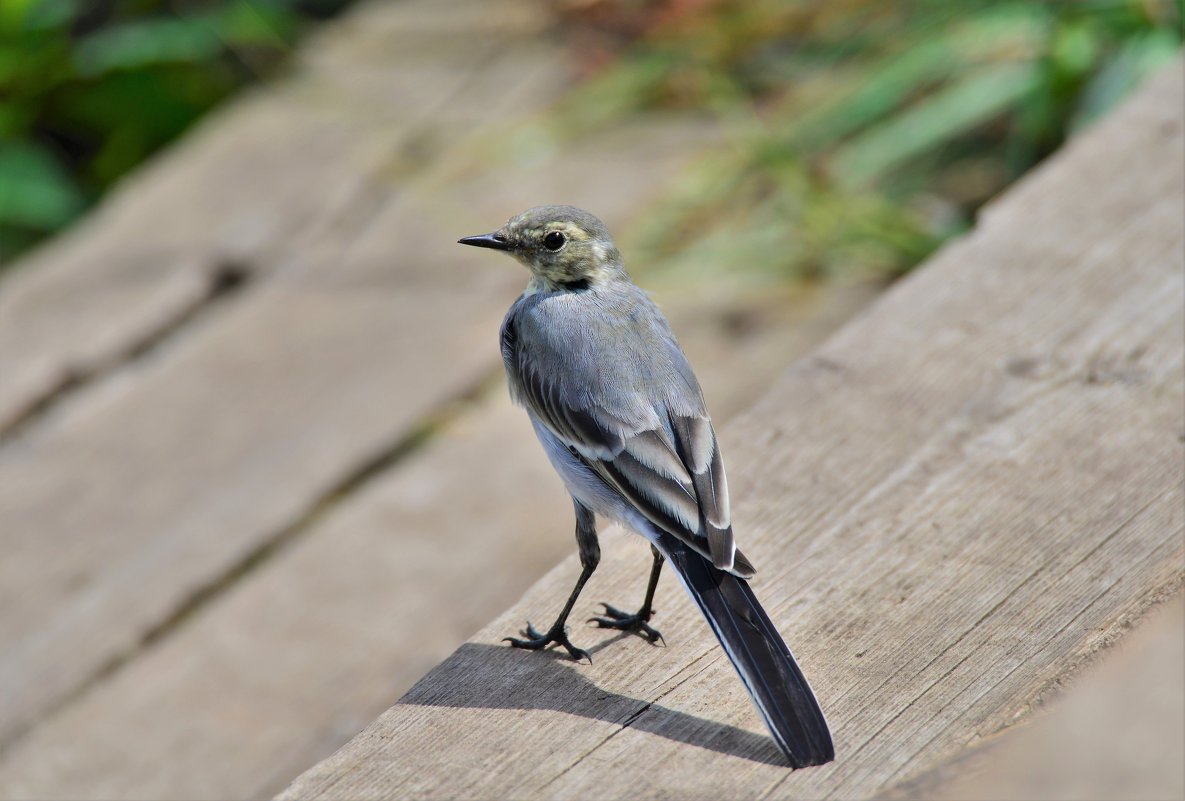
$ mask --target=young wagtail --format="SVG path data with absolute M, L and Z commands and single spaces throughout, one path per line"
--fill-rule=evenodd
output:
M 748 586 L 755 569 L 735 546 L 723 462 L 699 384 L 666 319 L 646 294 L 629 280 L 619 252 L 601 220 L 572 206 L 543 206 L 523 212 L 494 233 L 463 238 L 459 243 L 505 251 L 531 270 L 526 291 L 511 307 L 501 328 L 501 349 L 513 400 L 524 407 L 548 456 L 573 498 L 582 572 L 555 623 L 542 635 L 528 624 L 522 639 L 506 638 L 514 647 L 536 649 L 558 643 L 576 660 L 589 656 L 570 642 L 564 626 L 578 596 L 600 559 L 594 515 L 619 521 L 651 542 L 654 559 L 644 602 L 634 615 L 605 604 L 605 614 L 592 619 L 601 627 L 635 631 L 655 642 L 661 635 L 649 625 L 656 584 L 664 561 L 670 561 L 681 583 L 704 614 L 781 749 L 795 768 L 826 763 L 835 757 L 829 730 L 813 693 L 793 657 Z

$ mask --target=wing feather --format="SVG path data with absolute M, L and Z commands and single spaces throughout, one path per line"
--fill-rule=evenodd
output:
M 731 526 L 727 482 L 716 437 L 691 370 L 676 344 L 665 350 L 687 387 L 674 404 L 644 382 L 627 382 L 604 388 L 577 384 L 577 376 L 584 381 L 606 380 L 600 368 L 569 374 L 564 356 L 545 361 L 554 368 L 543 374 L 535 368 L 542 360 L 528 356 L 512 310 L 502 327 L 501 348 L 515 400 L 526 407 L 565 446 L 653 524 L 687 543 L 719 567 L 746 578 L 754 574 L 752 565 L 736 550 Z M 588 398 L 611 399 L 617 406 L 593 405 Z
M 722 460 L 710 420 L 705 416 L 675 416 L 671 418 L 672 427 L 692 472 L 692 482 L 696 492 L 702 517 L 704 535 L 707 539 L 712 562 L 718 567 L 729 569 L 734 567 L 735 543 L 731 526 L 727 486 Z
M 659 478 L 656 473 L 626 451 L 622 451 L 616 458 L 591 462 L 590 467 L 609 480 L 611 484 L 650 520 L 664 530 L 676 532 L 683 538 L 698 528 L 699 509 L 689 484 L 685 486 L 673 480 Z

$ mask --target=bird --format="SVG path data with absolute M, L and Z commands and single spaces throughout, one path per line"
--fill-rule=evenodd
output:
M 824 764 L 835 759 L 831 733 L 815 696 L 796 661 L 748 585 L 756 569 L 735 545 L 723 460 L 700 385 L 666 318 L 646 292 L 634 284 L 605 225 L 595 216 L 571 205 L 544 205 L 526 210 L 492 233 L 460 238 L 459 244 L 502 251 L 526 266 L 530 275 L 525 291 L 511 306 L 500 328 L 500 349 L 513 402 L 524 408 L 546 455 L 572 497 L 581 573 L 559 616 L 545 633 L 528 624 L 519 637 L 506 637 L 511 647 L 536 650 L 561 645 L 574 660 L 592 659 L 568 639 L 567 620 L 580 593 L 601 560 L 596 518 L 617 521 L 649 541 L 653 559 L 644 601 L 633 614 L 603 603 L 604 612 L 588 621 L 600 627 L 634 632 L 655 644 L 662 636 L 651 624 L 654 595 L 662 567 L 667 562 L 712 629 L 780 749 L 794 769 Z

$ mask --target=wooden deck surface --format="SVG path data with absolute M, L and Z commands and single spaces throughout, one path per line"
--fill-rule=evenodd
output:
M 1104 799 L 1131 801 L 1174 801 L 1185 796 L 1185 725 L 1185 692 L 1181 691 L 1185 668 L 1185 597 L 1179 596 L 1154 613 L 1097 666 L 1075 683 L 1064 699 L 1059 699 L 1027 726 L 969 749 L 964 755 L 895 788 L 887 798 L 944 801 L 1008 801 Z
M 689 116 L 636 121 L 557 141 L 526 159 L 511 144 L 545 126 L 547 110 L 570 86 L 559 38 L 547 47 L 534 34 L 550 12 L 529 0 L 439 4 L 425 2 L 362 5 L 311 45 L 292 75 L 231 106 L 139 175 L 82 226 L 34 255 L 0 284 L 0 599 L 0 798 L 267 798 L 351 737 L 569 551 L 570 505 L 499 380 L 496 326 L 526 277 L 513 263 L 479 263 L 454 241 L 539 201 L 563 199 L 597 209 L 627 241 L 634 223 L 684 165 L 719 140 L 708 121 Z M 756 291 L 724 282 L 692 291 L 660 291 L 724 416 L 750 405 L 782 367 L 863 306 L 877 288 L 861 284 L 800 299 L 783 290 Z M 537 502 L 508 504 L 520 487 L 538 487 Z M 493 548 L 474 549 L 475 532 Z
M 264 798 L 366 729 L 362 736 L 288 789 L 287 797 L 514 795 L 662 795 L 641 779 L 687 768 L 737 795 L 862 793 L 894 784 L 941 794 L 944 759 L 1013 721 L 1181 582 L 1181 120 L 1171 75 L 996 207 L 976 235 L 949 250 L 766 393 L 785 368 L 864 307 L 879 288 L 862 284 L 798 294 L 728 278 L 692 287 L 655 284 L 721 423 L 765 400 L 723 433 L 741 541 L 762 570 L 755 585 L 816 684 L 847 753 L 834 768 L 787 777 L 741 690 L 676 587 L 664 578 L 658 607 L 668 649 L 577 630 L 596 650 L 592 670 L 495 646 L 523 620 L 549 618 L 574 575 L 570 559 L 490 624 L 572 548 L 570 505 L 501 382 L 495 329 L 526 276 L 453 244 L 531 204 L 566 200 L 598 211 L 628 248 L 637 222 L 686 165 L 722 140 L 712 123 L 694 116 L 653 117 L 552 139 L 547 113 L 571 86 L 561 30 L 543 38 L 551 6 L 535 0 L 364 2 L 302 49 L 291 72 L 234 103 L 132 178 L 89 219 L 3 276 L 0 293 L 0 798 Z M 631 602 L 640 594 L 647 553 L 635 540 L 606 535 L 606 559 L 583 599 Z M 442 659 L 447 661 L 374 725 L 365 728 Z M 423 725 L 461 726 L 459 738 L 432 739 Z M 436 761 L 436 775 L 405 775 L 414 760 Z M 622 751 L 626 772 L 593 770 Z
M 1021 721 L 1100 652 L 1181 588 L 1185 556 L 1182 465 L 1185 442 L 1185 152 L 1179 63 L 987 209 L 973 234 L 948 247 L 784 376 L 762 400 L 720 434 L 730 469 L 738 540 L 759 568 L 753 586 L 798 656 L 833 726 L 838 757 L 832 765 L 794 772 L 787 770 L 707 627 L 669 579 L 660 584 L 657 621 L 668 647 L 576 627 L 574 640 L 592 652 L 593 665 L 505 648 L 500 638 L 554 614 L 578 571 L 571 557 L 453 654 L 347 746 L 297 779 L 280 798 L 858 798 L 890 794 Z M 609 534 L 602 562 L 577 608 L 577 619 L 602 599 L 627 605 L 638 599 L 648 564 L 644 547 Z

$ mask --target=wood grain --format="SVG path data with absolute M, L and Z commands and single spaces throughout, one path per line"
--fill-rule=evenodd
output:
M 307 219 L 305 199 L 287 207 L 283 187 L 273 187 L 269 208 L 292 234 L 264 279 L 205 313 L 179 336 L 93 385 L 0 449 L 0 690 L 0 747 L 169 627 L 190 605 L 303 522 L 338 487 L 383 454 L 402 448 L 447 402 L 465 396 L 497 370 L 497 351 L 487 346 L 508 304 L 521 290 L 522 272 L 511 263 L 486 264 L 454 244 L 459 235 L 495 227 L 511 213 L 574 184 L 581 188 L 567 195 L 622 227 L 713 135 L 699 120 L 679 118 L 617 126 L 558 145 L 523 165 L 506 156 L 478 155 L 468 138 L 547 106 L 566 85 L 559 48 L 526 46 L 509 34 L 497 46 L 472 65 L 463 88 L 451 96 L 466 110 L 436 115 L 460 129 L 432 145 L 445 153 L 395 182 L 383 173 L 383 160 L 367 159 L 353 173 L 369 176 L 350 202 L 319 220 Z M 64 302 L 48 289 L 38 308 L 56 319 L 76 301 L 87 308 L 81 328 L 67 328 L 82 343 L 98 316 L 120 320 L 123 309 L 139 310 L 140 290 L 89 305 L 88 287 L 120 282 L 101 267 L 72 285 Z M 228 140 L 211 155 L 199 147 L 194 162 L 229 158 L 233 167 L 242 156 Z M 29 363 L 57 363 L 59 352 L 33 341 Z M 367 138 L 341 141 L 337 157 L 357 159 Z M 18 306 L 29 297 L 17 282 L 0 294 Z M 223 226 L 251 216 L 228 202 Z M 204 184 L 172 175 L 205 203 Z M 245 168 L 240 180 L 252 184 L 267 177 Z M 144 194 L 164 207 L 170 199 L 145 187 Z M 447 172 L 457 162 L 471 165 L 463 177 Z M 46 273 L 68 275 L 75 267 L 47 268 Z M 188 208 L 179 204 L 169 212 L 186 218 Z M 254 111 L 275 124 L 266 107 Z M 496 86 L 500 102 L 488 102 Z
M 1029 725 L 1015 727 L 885 794 L 886 799 L 931 799 L 937 801 L 1074 801 L 1087 798 L 1139 801 L 1174 801 L 1185 796 L 1185 766 L 1180 758 L 1185 751 L 1185 688 L 1185 596 L 1180 595 L 1168 602 L 1083 676 L 1049 709 L 1042 710 Z
M 1027 717 L 1037 703 L 1182 584 L 1182 503 L 1185 180 L 1180 64 L 1157 77 L 1113 117 L 1084 135 L 988 210 L 975 233 L 947 248 L 807 359 L 796 364 L 758 405 L 722 433 L 739 541 L 760 569 L 753 585 L 809 675 L 834 730 L 838 757 L 832 766 L 786 771 L 735 676 L 704 625 L 666 579 L 658 602 L 667 648 L 589 631 L 574 639 L 594 652 L 592 666 L 507 649 L 498 642 L 528 619 L 551 617 L 577 572 L 570 558 L 437 668 L 351 743 L 295 781 L 281 798 L 848 798 L 873 796 Z M 582 616 L 601 598 L 624 604 L 641 594 L 646 552 L 609 535 L 605 556 L 576 612 Z
M 133 662 L 37 727 L 0 756 L 0 798 L 216 799 L 269 797 L 285 787 L 291 778 L 347 741 L 488 620 L 489 610 L 504 608 L 574 547 L 572 507 L 520 410 L 512 408 L 501 383 L 434 435 L 427 445 L 331 509 L 294 542 Z M 775 376 L 779 356 L 803 352 L 871 296 L 870 287 L 792 301 L 788 294 L 732 298 L 743 308 L 778 305 L 729 336 L 722 336 L 716 316 L 729 310 L 718 292 L 710 304 L 692 297 L 664 302 L 723 419 L 751 404 Z M 726 341 L 745 347 L 757 359 L 740 374 Z M 490 327 L 482 352 L 496 359 L 496 326 Z
M 304 50 L 289 75 L 212 114 L 182 142 L 125 180 L 87 219 L 5 272 L 0 288 L 0 436 L 65 388 L 94 379 L 175 330 L 176 325 L 204 307 L 227 271 L 256 281 L 306 250 L 308 242 L 347 237 L 370 219 L 374 206 L 449 146 L 534 112 L 552 102 L 570 83 L 560 44 L 540 46 L 532 34 L 550 18 L 546 8 L 533 0 L 462 0 L 451 4 L 451 16 L 434 11 L 431 0 L 407 0 L 399 3 L 366 3 Z

